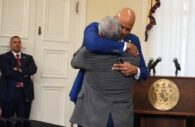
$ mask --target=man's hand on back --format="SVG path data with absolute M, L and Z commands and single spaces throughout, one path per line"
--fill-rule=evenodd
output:
M 126 51 L 136 57 L 138 56 L 138 50 L 136 46 L 134 44 L 130 43 L 127 42 L 126 45 L 127 43 L 127 47 Z

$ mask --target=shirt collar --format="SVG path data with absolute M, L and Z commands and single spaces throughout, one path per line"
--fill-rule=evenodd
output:
M 21 58 L 21 52 L 15 53 L 17 52 L 12 51 L 13 54 L 16 58 L 16 55 L 19 55 Z

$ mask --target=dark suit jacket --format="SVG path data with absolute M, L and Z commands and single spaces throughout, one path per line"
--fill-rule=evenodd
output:
M 34 61 L 32 56 L 25 54 L 21 53 L 21 67 L 20 67 L 22 71 L 16 71 L 12 69 L 17 65 L 16 59 L 12 52 L 10 50 L 9 52 L 2 54 L 1 61 L 1 67 L 2 73 L 0 81 L 0 101 L 5 101 L 10 99 L 14 96 L 14 92 L 16 88 L 16 83 L 19 82 L 23 82 L 24 86 L 24 88 L 25 98 L 30 101 L 32 101 L 34 98 L 34 92 L 33 83 L 30 76 L 36 73 L 37 69 L 37 68 Z

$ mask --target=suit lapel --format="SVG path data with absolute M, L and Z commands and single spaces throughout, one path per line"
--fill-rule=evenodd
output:
M 14 55 L 10 50 L 9 53 L 8 52 L 9 56 L 9 58 L 12 66 L 13 64 L 15 67 L 16 63 L 16 59 Z
M 26 54 L 25 56 L 22 52 L 21 54 L 21 65 L 25 65 L 23 64 L 27 59 Z
M 21 54 L 21 65 L 23 65 L 25 58 L 24 54 L 22 52 Z

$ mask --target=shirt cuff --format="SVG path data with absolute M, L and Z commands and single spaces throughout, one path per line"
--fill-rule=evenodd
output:
M 138 74 L 134 75 L 134 77 L 137 81 L 139 79 L 140 75 L 140 68 L 137 67 L 138 72 L 136 73 Z
M 125 52 L 127 48 L 127 44 L 128 43 L 124 42 L 123 52 Z

